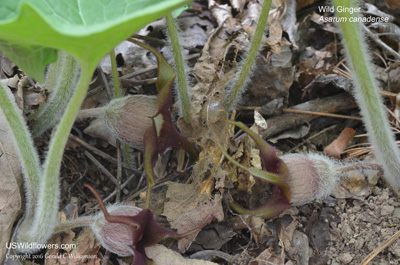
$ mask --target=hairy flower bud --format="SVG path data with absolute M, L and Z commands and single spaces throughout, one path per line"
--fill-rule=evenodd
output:
M 104 248 L 122 257 L 129 256 L 133 255 L 133 250 L 132 246 L 134 245 L 133 238 L 134 238 L 133 234 L 137 232 L 136 228 L 125 224 L 108 222 L 105 218 L 103 213 L 100 211 L 96 217 L 96 221 L 91 226 L 92 230 L 96 237 Z M 106 208 L 109 214 L 113 216 L 136 216 L 142 209 L 137 207 L 126 205 L 113 205 Z
M 146 131 L 152 124 L 152 118 L 157 112 L 157 96 L 137 95 L 132 95 L 112 100 L 107 106 L 104 112 L 104 121 L 115 137 L 124 142 L 139 150 L 143 150 L 144 142 L 144 136 Z
M 262 164 L 262 169 L 251 167 L 247 167 L 237 162 L 219 145 L 222 152 L 229 160 L 237 166 L 247 171 L 252 175 L 256 177 L 269 182 L 274 185 L 269 198 L 263 205 L 253 209 L 246 209 L 234 202 L 230 202 L 230 207 L 237 212 L 241 214 L 256 215 L 262 215 L 266 218 L 273 218 L 277 216 L 292 205 L 297 206 L 302 205 L 327 196 L 338 186 L 341 177 L 343 173 L 343 168 L 338 167 L 339 163 L 324 156 L 316 154 L 290 154 L 277 157 L 277 150 L 269 144 L 257 134 L 244 125 L 243 123 L 230 121 L 230 123 L 240 128 L 254 140 L 260 151 L 260 157 Z
M 175 232 L 162 227 L 156 223 L 154 215 L 150 209 L 142 209 L 137 207 L 124 205 L 115 205 L 106 207 L 95 189 L 88 184 L 83 185 L 90 190 L 96 198 L 102 212 L 97 215 L 95 221 L 92 225 L 92 229 L 95 235 L 102 245 L 106 249 L 121 256 L 127 256 L 134 255 L 132 265 L 144 265 L 149 264 L 149 260 L 144 249 L 158 243 L 166 236 L 170 236 L 177 239 L 184 237 L 197 232 L 215 218 L 212 216 L 209 218 L 200 226 L 183 234 L 179 234 Z
M 337 170 L 337 166 L 334 161 L 325 156 L 309 153 L 311 154 L 289 154 L 280 157 L 287 167 L 289 171 L 288 177 L 286 180 L 289 186 L 291 194 L 290 203 L 295 206 L 302 205 L 327 196 L 338 186 L 340 179 L 341 172 Z

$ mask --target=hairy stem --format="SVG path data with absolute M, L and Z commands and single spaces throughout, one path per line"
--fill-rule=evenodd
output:
M 112 74 L 114 86 L 114 92 L 115 98 L 117 98 L 121 97 L 121 93 L 120 86 L 119 77 L 117 69 L 117 64 L 115 54 L 115 50 L 113 49 L 110 53 L 110 57 L 112 69 Z
M 88 65 L 83 59 L 81 62 L 82 71 L 77 88 L 70 101 L 51 141 L 49 149 L 44 166 L 43 178 L 41 179 L 39 195 L 33 220 L 27 221 L 18 232 L 17 237 L 17 241 L 30 243 L 31 242 L 45 243 L 53 233 L 56 225 L 56 220 L 58 211 L 60 195 L 59 188 L 59 174 L 65 146 L 67 142 L 69 133 L 72 127 L 79 109 L 83 101 L 90 83 L 91 77 L 95 67 Z M 36 249 L 23 248 L 18 250 L 27 253 L 36 251 Z
M 360 171 L 365 170 L 374 170 L 383 173 L 382 169 L 380 165 L 374 163 L 360 162 L 354 162 L 342 166 L 338 166 L 336 169 L 341 172 L 345 173 L 351 171 L 356 170 Z
M 115 98 L 120 98 L 122 95 L 120 87 L 119 77 L 118 74 L 116 58 L 115 53 L 115 49 L 113 49 L 110 54 L 110 57 L 112 69 L 112 73 L 114 85 L 114 94 Z M 128 145 L 124 143 L 121 143 L 121 145 L 117 145 L 117 154 L 120 154 L 121 149 L 122 149 L 125 159 L 128 163 L 128 164 L 132 164 L 133 158 Z M 117 177 L 118 181 L 117 188 L 117 193 L 116 200 L 118 203 L 120 195 L 121 175 L 121 161 L 122 160 L 118 159 L 118 168 L 117 173 L 118 171 Z
M 79 217 L 75 219 L 64 221 L 57 224 L 55 228 L 54 233 L 58 233 L 76 228 L 88 226 L 91 226 L 96 219 L 92 216 L 87 216 L 85 217 Z
M 77 119 L 94 118 L 96 118 L 104 114 L 104 112 L 106 108 L 104 107 L 97 107 L 99 108 L 95 108 L 85 109 L 79 110 L 78 114 L 77 115 Z
M 177 79 L 179 95 L 179 102 L 183 117 L 186 123 L 190 123 L 191 119 L 190 102 L 186 77 L 184 64 L 185 65 L 182 54 L 181 49 L 179 42 L 178 32 L 175 23 L 174 19 L 171 13 L 166 15 L 166 19 L 173 52 L 174 56 L 176 72 L 177 72 Z
M 235 77 L 233 85 L 229 90 L 226 95 L 222 103 L 222 104 L 226 110 L 231 110 L 237 101 L 239 96 L 244 90 L 246 81 L 250 79 L 249 73 L 257 55 L 267 21 L 268 16 L 272 0 L 264 0 L 255 33 L 252 39 L 250 47 L 244 62 L 238 75 Z
M 16 104 L 14 97 L 8 87 L 6 86 L 0 81 L 0 111 L 2 111 L 6 119 L 14 137 L 13 141 L 14 141 L 17 152 L 20 159 L 25 183 L 26 197 L 25 216 L 32 218 L 34 211 L 34 207 L 37 201 L 37 197 L 39 193 L 39 186 L 42 174 L 39 158 L 30 133 L 26 125 L 25 121 L 20 113 L 21 111 Z
M 364 124 L 367 130 L 370 141 L 372 144 L 374 154 L 377 160 L 383 167 L 386 179 L 393 188 L 400 189 L 400 153 L 394 138 L 381 97 L 378 92 L 378 85 L 370 65 L 369 53 L 363 35 L 360 24 L 356 22 L 351 22 L 358 16 L 356 11 L 352 14 L 349 12 L 338 12 L 337 15 L 341 20 L 340 25 L 343 36 L 343 44 L 347 53 L 348 63 L 352 71 L 352 77 L 355 85 L 354 92 L 355 97 L 360 108 Z M 357 0 L 334 0 L 333 2 L 336 7 L 341 6 L 347 8 L 357 8 Z
M 42 133 L 56 125 L 61 117 L 64 110 L 76 87 L 79 80 L 80 70 L 80 66 L 74 57 L 65 52 L 61 51 L 58 54 L 58 60 L 50 66 L 49 72 L 45 84 L 45 88 L 51 92 L 49 99 L 40 108 L 38 112 L 30 117 L 28 118 L 36 120 L 31 130 L 34 138 L 35 138 L 41 135 Z

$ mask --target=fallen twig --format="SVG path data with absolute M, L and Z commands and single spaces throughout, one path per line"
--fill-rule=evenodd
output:
M 353 98 L 347 93 L 342 93 L 337 95 L 320 99 L 312 100 L 295 106 L 288 109 L 291 110 L 310 111 L 314 112 L 335 113 L 348 110 L 353 109 L 357 107 L 357 105 Z M 266 130 L 261 131 L 261 136 L 266 139 L 285 130 L 298 126 L 306 122 L 308 122 L 316 118 L 316 115 L 300 114 L 291 113 L 287 113 L 282 115 L 276 116 L 266 120 L 268 127 Z

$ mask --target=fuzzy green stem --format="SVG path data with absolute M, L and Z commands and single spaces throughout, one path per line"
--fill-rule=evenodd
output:
M 37 197 L 39 193 L 39 185 L 42 175 L 40 163 L 38 155 L 33 143 L 31 135 L 21 114 L 20 113 L 21 111 L 16 104 L 13 96 L 8 87 L 6 86 L 0 81 L 0 108 L 6 119 L 14 137 L 13 141 L 14 141 L 20 159 L 24 178 L 27 201 L 25 214 L 28 218 L 33 216 L 34 211 L 33 211 L 37 201 Z
M 239 73 L 235 78 L 233 85 L 229 90 L 226 95 L 222 103 L 223 107 L 227 110 L 231 110 L 237 101 L 239 96 L 244 90 L 246 81 L 250 79 L 249 73 L 257 55 L 267 21 L 272 0 L 264 0 L 255 33 L 252 39 L 250 47 L 244 62 Z
M 83 59 L 81 65 L 82 70 L 79 82 L 77 88 L 70 101 L 51 141 L 49 149 L 44 166 L 43 178 L 41 180 L 38 202 L 36 206 L 34 218 L 26 222 L 24 226 L 19 230 L 16 238 L 18 242 L 32 242 L 45 243 L 53 233 L 55 228 L 59 204 L 60 195 L 59 188 L 59 174 L 65 146 L 67 142 L 69 133 L 73 125 L 76 116 L 84 99 L 91 80 L 92 73 L 94 72 L 95 66 L 88 65 Z M 29 253 L 37 250 L 33 249 L 19 249 L 19 251 Z
M 64 221 L 57 224 L 55 228 L 54 233 L 58 233 L 76 228 L 90 226 L 95 222 L 96 218 L 93 216 L 87 216 L 85 217 L 79 217 L 75 219 Z
M 121 97 L 121 93 L 120 86 L 119 77 L 117 69 L 117 64 L 115 54 L 115 50 L 113 49 L 110 53 L 110 57 L 112 69 L 112 74 L 114 86 L 114 90 L 115 98 L 117 98 Z
M 352 75 L 355 86 L 354 90 L 354 94 L 360 108 L 364 124 L 367 130 L 370 141 L 372 144 L 374 154 L 377 160 L 383 167 L 386 179 L 393 188 L 400 189 L 400 153 L 395 141 L 382 100 L 378 92 L 378 85 L 372 70 L 368 51 L 361 28 L 360 24 L 356 22 L 352 22 L 358 15 L 357 11 L 350 15 L 350 12 L 337 12 L 343 36 L 343 44 L 347 53 L 348 63 L 352 71 Z M 336 8 L 340 6 L 346 8 L 357 8 L 357 0 L 334 0 L 333 2 Z
M 61 51 L 59 53 L 58 59 L 55 63 L 51 64 L 46 82 L 45 83 L 45 88 L 52 93 L 51 94 L 47 102 L 42 105 L 37 113 L 29 117 L 29 119 L 34 119 L 35 122 L 32 128 L 32 133 L 34 138 L 38 137 L 44 132 L 54 126 L 55 126 L 61 117 L 64 110 L 76 87 L 79 80 L 80 70 L 80 66 L 73 56 L 65 52 Z
M 117 64 L 115 54 L 115 50 L 113 49 L 110 54 L 110 57 L 112 69 L 112 73 L 114 85 L 114 92 L 115 98 L 120 98 L 122 95 L 120 87 L 119 77 L 117 68 Z M 125 158 L 129 165 L 134 160 L 127 144 L 123 143 L 120 144 L 122 145 L 117 145 L 118 153 L 119 155 L 120 151 L 119 149 L 122 149 Z M 117 194 L 116 199 L 117 203 L 119 200 L 120 192 L 121 178 L 121 171 L 117 170 L 118 174 L 117 173 L 118 185 L 117 190 L 119 191 Z M 120 169 L 121 165 L 120 160 L 118 160 L 118 169 Z
M 99 116 L 104 115 L 105 107 L 100 107 L 96 108 L 93 108 L 80 110 L 77 115 L 77 119 L 94 118 L 101 117 Z
M 186 123 L 190 123 L 191 121 L 190 101 L 189 96 L 187 83 L 184 64 L 185 65 L 182 54 L 181 49 L 179 42 L 178 32 L 175 23 L 174 19 L 171 13 L 166 15 L 166 19 L 173 52 L 174 56 L 175 65 L 177 76 L 178 90 L 180 107 L 182 112 L 183 117 Z

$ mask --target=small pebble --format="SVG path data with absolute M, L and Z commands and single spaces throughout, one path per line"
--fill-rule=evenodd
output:
M 384 216 L 392 214 L 395 208 L 393 208 L 395 207 L 390 205 L 386 205 L 382 207 L 381 211 L 381 215 Z
M 395 218 L 399 218 L 400 220 L 400 208 L 396 208 L 394 211 L 393 216 Z
M 339 255 L 338 260 L 343 264 L 351 264 L 349 263 L 353 260 L 353 256 L 349 253 L 343 253 Z

